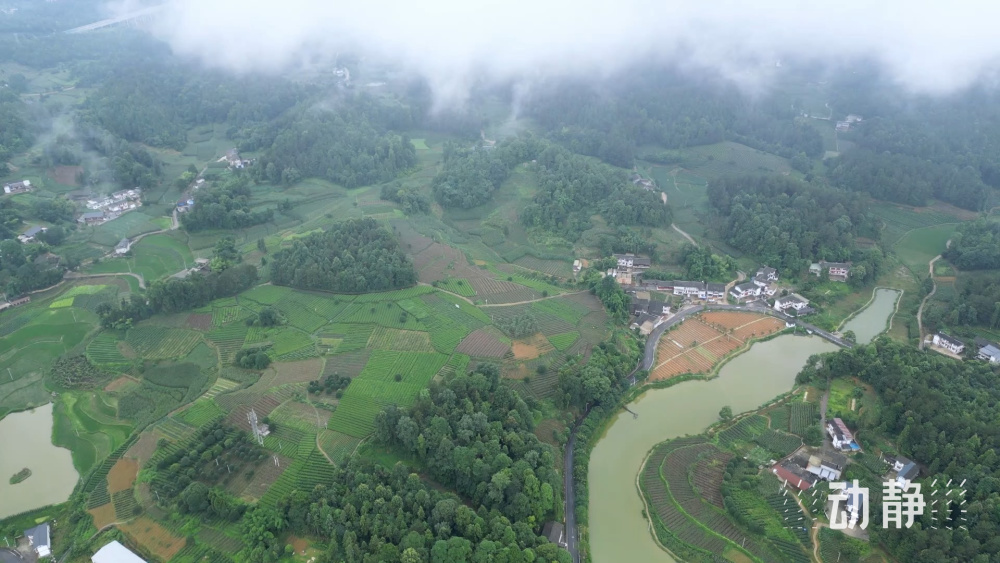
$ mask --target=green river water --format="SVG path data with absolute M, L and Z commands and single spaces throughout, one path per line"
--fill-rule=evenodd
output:
M 649 390 L 628 406 L 639 415 L 638 419 L 623 411 L 617 416 L 592 452 L 589 469 L 589 519 L 590 543 L 593 559 L 597 563 L 640 562 L 670 562 L 675 561 L 653 540 L 646 518 L 642 515 L 643 505 L 636 486 L 636 476 L 646 454 L 656 444 L 670 438 L 701 432 L 717 420 L 719 410 L 728 404 L 737 413 L 752 410 L 792 388 L 795 377 L 810 356 L 836 350 L 836 346 L 818 337 L 783 335 L 771 340 L 754 344 L 750 349 L 723 366 L 718 377 L 708 381 L 687 381 L 669 388 Z
M 874 298 L 862 311 L 845 323 L 840 329 L 841 333 L 850 330 L 854 331 L 857 343 L 864 344 L 870 343 L 877 336 L 888 328 L 888 321 L 895 309 L 897 300 L 901 292 L 894 289 L 879 288 L 875 290 Z

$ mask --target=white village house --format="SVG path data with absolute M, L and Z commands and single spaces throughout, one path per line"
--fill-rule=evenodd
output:
M 4 194 L 15 194 L 27 192 L 31 191 L 32 188 L 30 180 L 22 180 L 24 181 L 7 184 L 4 185 Z
M 760 296 L 762 291 L 761 287 L 752 282 L 746 282 L 746 283 L 735 285 L 730 291 L 731 296 L 738 301 L 754 301 Z
M 145 563 L 147 562 L 117 541 L 114 541 L 104 546 L 91 557 L 92 563 Z
M 130 250 L 131 244 L 130 240 L 128 238 L 124 238 L 115 246 L 115 255 L 124 255 Z
M 840 418 L 835 418 L 831 421 L 828 421 L 826 429 L 831 438 L 834 447 L 843 450 L 859 450 L 860 448 L 856 443 L 852 434 Z
M 812 275 L 820 276 L 825 269 L 831 281 L 837 281 L 846 282 L 849 275 L 852 264 L 851 262 L 840 263 L 838 262 L 827 262 L 822 260 L 818 263 L 810 264 L 809 271 Z
M 30 228 L 26 231 L 17 237 L 19 241 L 25 244 L 34 241 L 38 234 L 47 231 L 47 228 L 38 226 L 35 226 Z
M 780 297 L 775 300 L 773 308 L 776 310 L 784 312 L 790 309 L 796 311 L 800 311 L 804 309 L 808 306 L 808 300 L 796 294 L 788 294 L 790 295 Z
M 965 348 L 965 344 L 959 340 L 942 333 L 937 333 L 933 335 L 932 341 L 933 345 L 943 348 L 955 354 L 961 354 Z

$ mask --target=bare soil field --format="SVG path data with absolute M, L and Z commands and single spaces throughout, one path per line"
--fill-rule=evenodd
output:
M 120 525 L 119 529 L 137 543 L 162 560 L 167 561 L 173 558 L 185 545 L 185 540 L 172 534 L 161 525 L 147 517 L 141 517 L 131 522 Z
M 108 486 L 108 491 L 112 494 L 132 488 L 138 473 L 139 468 L 139 464 L 135 459 L 125 458 L 121 458 L 112 467 L 107 476 Z
M 277 371 L 277 375 L 269 386 L 275 386 L 290 383 L 299 383 L 312 381 L 318 379 L 323 370 L 323 358 L 313 358 L 313 359 L 291 362 L 277 362 L 273 365 Z
M 722 360 L 745 345 L 748 340 L 764 337 L 784 329 L 784 323 L 778 319 L 755 313 L 724 311 L 711 311 L 685 320 L 675 329 L 664 334 L 657 349 L 657 363 L 651 373 L 650 380 L 655 381 L 686 374 L 707 374 Z
M 540 333 L 528 338 L 513 341 L 512 346 L 513 353 L 516 360 L 526 360 L 533 359 L 552 351 L 554 349 L 542 333 Z
M 186 326 L 196 330 L 207 331 L 212 329 L 212 314 L 208 313 L 195 313 L 193 314 L 189 314 L 186 321 Z
M 128 376 L 123 376 L 113 380 L 106 385 L 104 390 L 110 392 L 120 391 L 121 390 L 129 385 L 137 383 L 134 379 Z
M 142 433 L 140 437 L 129 449 L 124 455 L 128 458 L 136 460 L 141 468 L 147 462 L 155 452 L 157 445 L 158 438 L 155 433 L 151 431 L 147 431 Z
M 83 170 L 83 166 L 58 166 L 49 171 L 50 177 L 60 184 L 68 186 L 78 186 L 78 179 L 79 175 Z
M 114 506 L 111 502 L 86 511 L 93 516 L 94 526 L 98 529 L 100 529 L 114 522 L 115 522 L 115 513 Z

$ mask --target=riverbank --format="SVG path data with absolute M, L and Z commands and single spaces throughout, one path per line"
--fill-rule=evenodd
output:
M 848 330 L 853 331 L 859 344 L 867 344 L 879 335 L 890 330 L 892 326 L 892 321 L 898 311 L 905 290 L 886 287 L 875 287 L 872 296 L 868 302 L 841 322 L 836 330 L 842 334 Z
M 591 560 L 596 562 L 629 561 L 671 561 L 675 560 L 651 538 L 642 500 L 636 489 L 636 474 L 651 448 L 667 439 L 702 433 L 718 420 L 718 412 L 724 406 L 730 406 L 735 413 L 754 410 L 791 390 L 796 376 L 811 355 L 837 350 L 836 346 L 817 337 L 796 337 L 783 333 L 767 341 L 754 343 L 749 350 L 732 358 L 713 379 L 675 378 L 664 388 L 635 390 L 626 396 L 628 407 L 638 414 L 638 419 L 620 409 L 606 415 L 608 419 L 593 427 L 601 429 L 587 464 L 587 481 L 590 485 L 587 514 L 590 518 L 586 538 L 589 542 Z M 582 468 L 583 449 L 578 454 L 577 472 Z

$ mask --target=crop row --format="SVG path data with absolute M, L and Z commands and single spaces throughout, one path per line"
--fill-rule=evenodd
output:
M 93 363 L 99 365 L 116 365 L 129 363 L 128 359 L 124 357 L 118 349 L 118 338 L 115 333 L 107 331 L 102 331 L 86 346 L 86 357 Z
M 783 457 L 791 453 L 800 447 L 802 443 L 799 437 L 772 429 L 768 429 L 754 439 L 761 446 L 774 453 L 779 457 Z
M 724 447 L 732 447 L 738 443 L 744 443 L 752 441 L 767 429 L 767 419 L 759 415 L 754 415 L 741 419 L 740 421 L 719 433 L 718 437 L 720 445 Z
M 344 463 L 350 455 L 354 452 L 361 440 L 355 437 L 331 430 L 323 430 L 320 435 L 319 442 L 321 448 L 336 464 Z
M 231 307 L 215 307 L 212 313 L 212 322 L 213 326 L 218 327 L 231 323 L 239 319 L 241 315 L 242 308 L 238 306 L 233 306 Z
M 376 327 L 369 340 L 368 347 L 377 349 L 405 351 L 428 352 L 433 351 L 430 341 L 430 336 L 427 332 L 400 330 L 380 326 Z
M 236 323 L 231 325 L 214 329 L 207 334 L 207 339 L 216 345 L 223 363 L 227 363 L 232 362 L 237 351 L 243 347 L 244 343 L 247 339 L 248 328 L 243 323 Z
M 154 326 L 146 326 L 129 328 L 125 341 L 142 357 L 149 359 L 165 359 L 181 357 L 187 354 L 200 341 L 200 335 L 192 331 Z
M 380 350 L 373 350 L 368 362 L 356 381 L 373 381 L 394 382 L 396 375 L 400 376 L 401 382 L 425 387 L 447 360 L 447 356 L 435 353 L 403 352 Z
M 548 337 L 549 342 L 557 349 L 561 351 L 565 351 L 569 348 L 579 339 L 580 335 L 579 331 L 570 331 L 572 332 L 552 335 Z
M 814 403 L 800 402 L 790 404 L 789 429 L 791 433 L 803 436 L 809 427 L 815 423 L 816 419 L 816 411 Z

